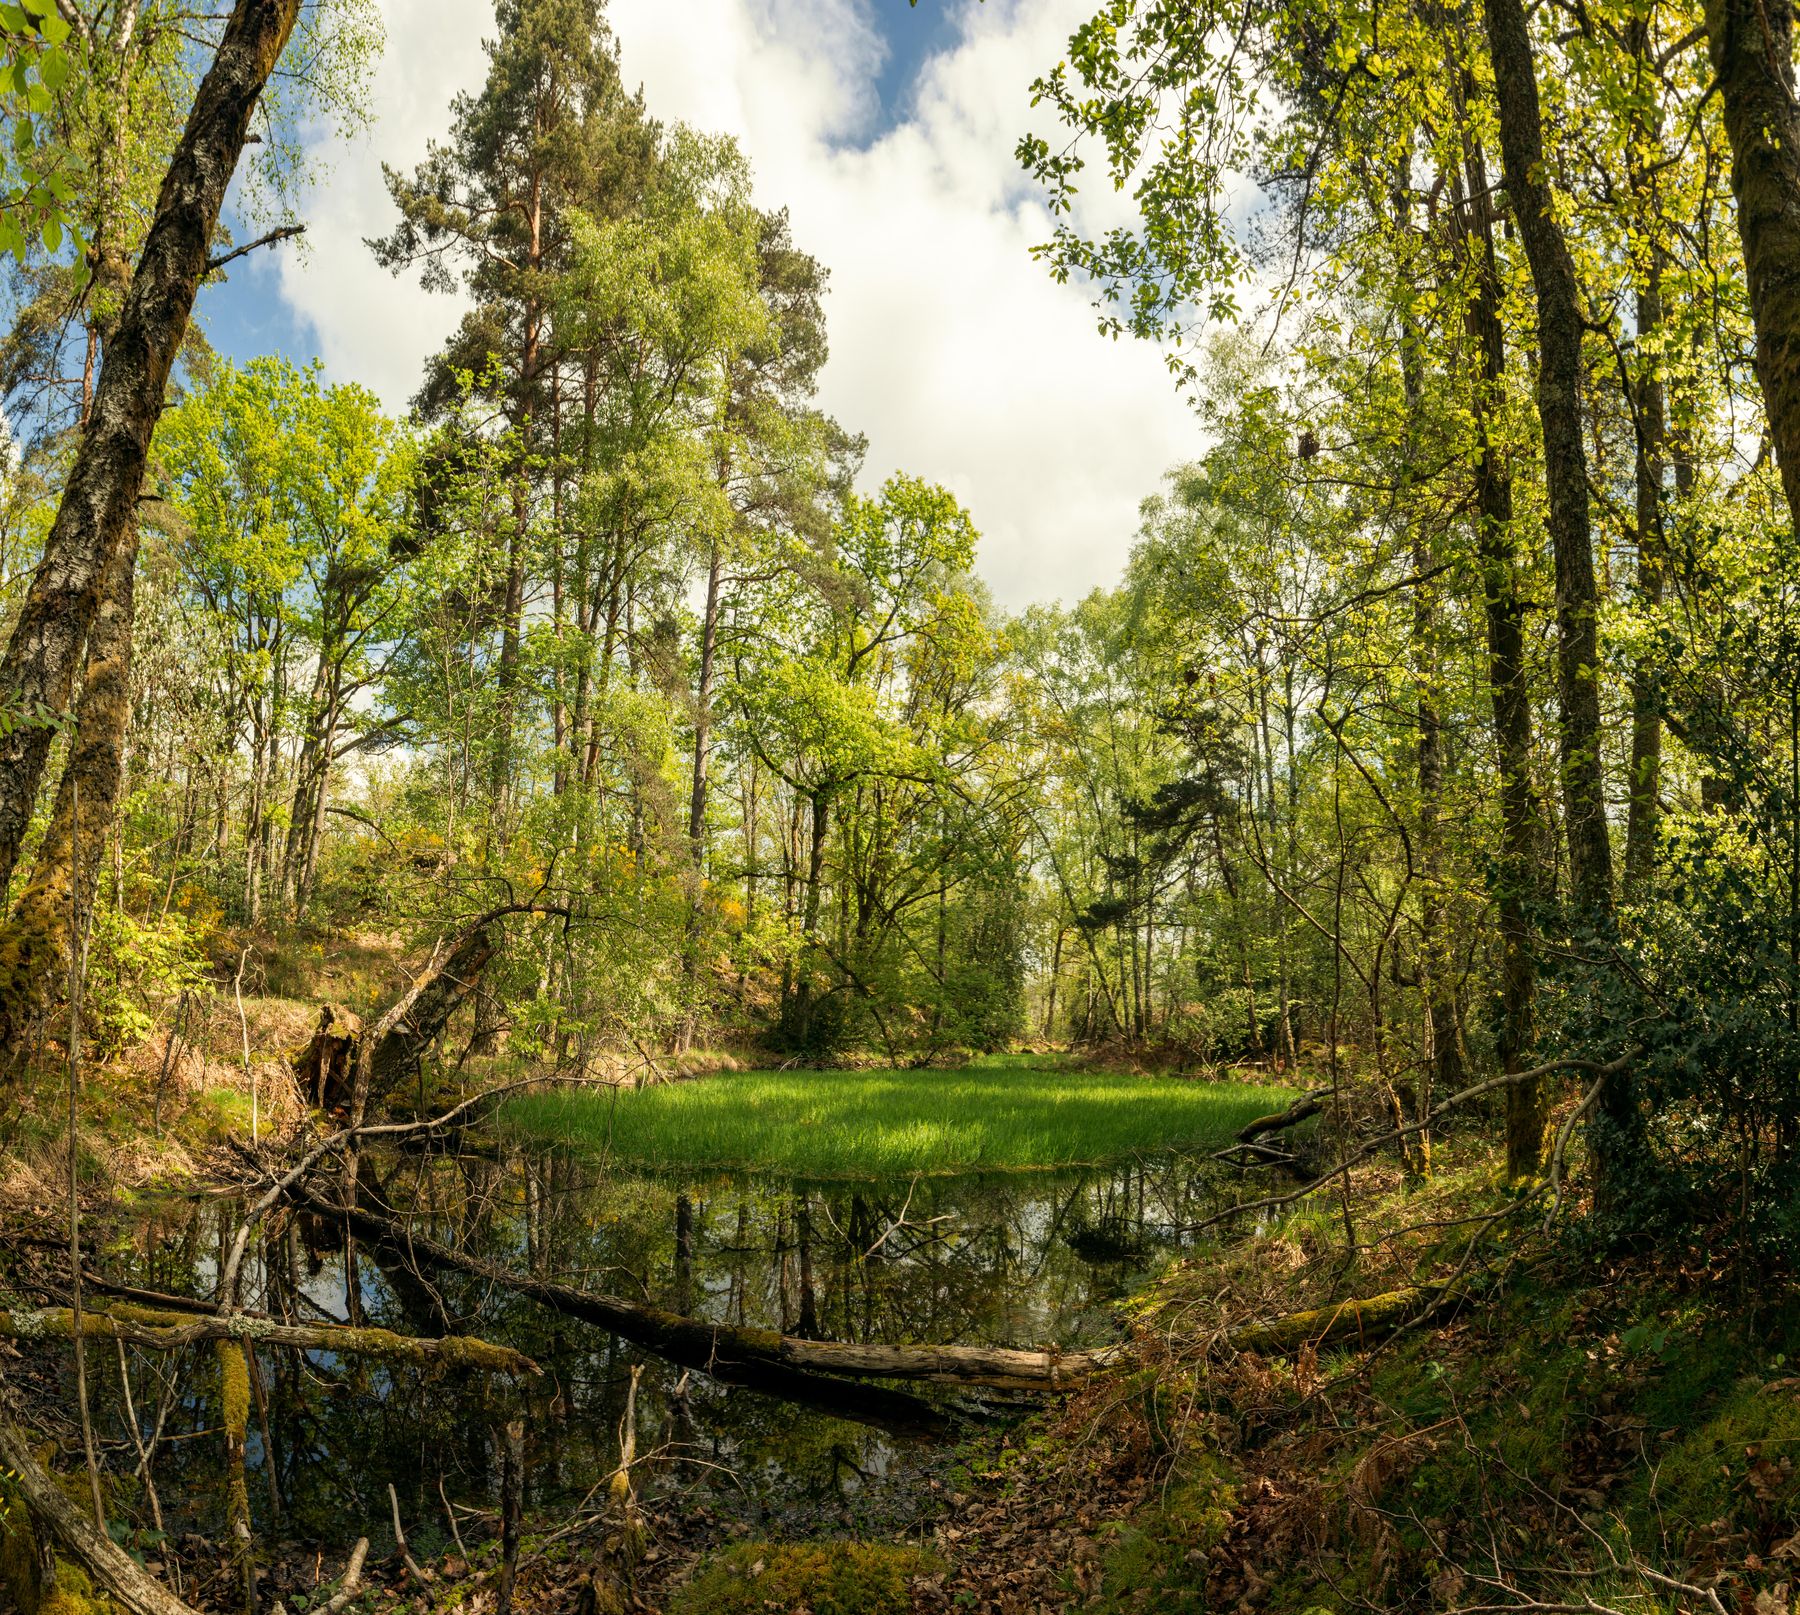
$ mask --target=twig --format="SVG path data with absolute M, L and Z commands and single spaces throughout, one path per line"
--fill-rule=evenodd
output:
M 1607 1077 L 1603 1073 L 1591 1086 L 1582 1099 L 1559 1128 L 1552 1152 L 1550 1179 L 1553 1198 L 1544 1218 L 1544 1226 L 1547 1231 L 1562 1204 L 1565 1182 L 1565 1165 L 1566 1151 L 1577 1123 L 1597 1102 Z
M 402 1524 L 396 1489 L 390 1481 L 388 1488 L 392 1511 L 392 1520 L 397 1549 L 408 1571 L 417 1582 L 424 1583 L 431 1579 L 410 1554 Z
M 252 1068 L 246 1018 L 241 995 L 241 983 L 248 950 L 247 946 L 240 952 L 240 961 L 234 981 L 234 994 L 240 1025 L 243 1064 L 246 1078 L 250 1086 L 252 1105 L 252 1145 L 259 1143 L 259 1101 L 257 1081 Z
M 1633 1562 L 1632 1568 L 1645 1579 L 1667 1590 L 1692 1597 L 1701 1597 L 1707 1600 L 1715 1615 L 1727 1615 L 1727 1611 L 1715 1588 L 1699 1586 L 1681 1581 L 1654 1570 L 1640 1560 Z
M 184 989 L 180 997 L 165 1047 L 165 1051 L 156 1091 L 154 1110 L 154 1125 L 157 1136 L 161 1136 L 163 1107 L 167 1082 L 184 1039 L 185 1024 L 192 993 Z
M 456 1545 L 460 1557 L 467 1563 L 469 1557 L 459 1529 L 454 1510 L 451 1506 L 444 1491 L 441 1471 L 437 1478 L 437 1488 L 452 1538 Z
M 132 1394 L 128 1360 L 123 1339 L 116 1339 L 121 1381 L 123 1406 L 128 1429 L 139 1460 L 138 1471 L 143 1474 L 154 1527 L 159 1534 L 165 1531 L 159 1497 L 149 1470 L 149 1455 L 144 1443 Z
M 250 242 L 227 253 L 208 259 L 203 272 L 208 275 L 229 263 L 257 249 L 303 234 L 307 228 L 304 223 L 278 227 Z

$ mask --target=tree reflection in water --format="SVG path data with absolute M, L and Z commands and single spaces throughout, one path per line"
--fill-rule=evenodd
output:
M 819 1338 L 1024 1346 L 1098 1344 L 1115 1332 L 1109 1302 L 1221 1199 L 1221 1177 L 1204 1164 L 1166 1157 L 1068 1173 L 804 1184 L 749 1177 L 630 1177 L 561 1150 L 365 1156 L 361 1191 L 405 1214 L 419 1231 L 489 1262 L 711 1319 Z M 767 1526 L 790 1512 L 816 1521 L 822 1506 L 868 1522 L 908 1517 L 919 1474 L 946 1462 L 943 1448 L 716 1383 L 464 1273 L 413 1270 L 398 1253 L 347 1240 L 337 1224 L 297 1212 L 270 1221 L 246 1271 L 246 1304 L 283 1317 L 367 1321 L 414 1333 L 474 1332 L 530 1353 L 547 1372 L 525 1390 L 528 1507 L 573 1503 L 611 1471 L 631 1366 L 645 1365 L 637 1406 L 639 1453 L 656 1455 L 639 1477 L 651 1492 L 691 1487 L 705 1506 Z M 265 1393 L 249 1439 L 258 1533 L 338 1544 L 382 1530 L 391 1482 L 423 1547 L 440 1548 L 446 1498 L 474 1511 L 496 1507 L 499 1410 L 483 1385 L 324 1354 L 261 1353 Z M 167 1445 L 157 1474 L 171 1530 L 218 1530 L 217 1389 L 193 1363 L 159 1363 L 133 1355 L 134 1392 L 145 1431 L 161 1413 Z M 145 1217 L 132 1248 L 111 1256 L 112 1276 L 161 1291 L 207 1295 L 238 1208 L 185 1202 Z M 103 1417 L 116 1435 L 123 1415 L 116 1377 L 103 1390 Z

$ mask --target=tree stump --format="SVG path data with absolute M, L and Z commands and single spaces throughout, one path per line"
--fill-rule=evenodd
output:
M 362 1020 L 339 1004 L 326 1004 L 321 1011 L 319 1024 L 311 1040 L 300 1052 L 294 1063 L 302 1092 L 309 1103 L 322 1110 L 342 1109 L 350 1103 L 356 1051 L 363 1032 Z

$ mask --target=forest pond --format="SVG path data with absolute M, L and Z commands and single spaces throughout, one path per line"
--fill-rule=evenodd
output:
M 630 1176 L 561 1149 L 397 1156 L 364 1161 L 365 1183 L 436 1240 L 512 1269 L 714 1320 L 849 1341 L 1086 1346 L 1117 1338 L 1114 1303 L 1232 1189 L 1212 1163 L 1173 1155 L 1070 1171 L 804 1184 L 751 1176 Z M 635 1410 L 640 1484 L 651 1497 L 681 1488 L 688 1506 L 754 1528 L 905 1526 L 953 1460 L 958 1425 L 1012 1414 L 1003 1392 L 927 1393 L 950 1424 L 928 1435 L 882 1414 L 875 1389 L 848 1385 L 842 1408 L 809 1407 L 692 1373 L 472 1275 L 433 1269 L 424 1283 L 389 1252 L 346 1243 L 340 1226 L 299 1213 L 268 1225 L 247 1270 L 246 1303 L 285 1318 L 385 1324 L 411 1334 L 463 1331 L 528 1352 L 546 1372 L 525 1390 L 527 1507 L 572 1509 L 613 1471 L 632 1366 L 642 1364 Z M 359 1535 L 391 1543 L 389 1483 L 395 1487 L 408 1536 L 435 1552 L 449 1544 L 449 1510 L 466 1520 L 496 1507 L 500 1405 L 479 1382 L 326 1355 L 265 1351 L 258 1356 L 268 1390 L 250 1417 L 250 1496 L 257 1532 L 336 1549 Z M 184 1373 L 165 1407 L 152 1361 L 133 1359 L 133 1392 L 142 1430 L 164 1420 L 157 1478 L 168 1532 L 218 1532 L 224 1498 L 216 1375 Z M 109 1277 L 160 1291 L 207 1295 L 241 1209 L 234 1201 L 183 1201 L 159 1205 L 105 1263 Z M 108 1436 L 124 1435 L 117 1367 L 109 1363 L 97 1386 Z

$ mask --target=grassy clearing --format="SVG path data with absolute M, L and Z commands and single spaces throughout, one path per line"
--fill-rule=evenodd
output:
M 953 1173 L 1091 1164 L 1170 1147 L 1220 1145 L 1251 1119 L 1287 1104 L 1288 1092 L 1265 1087 L 1086 1072 L 1033 1057 L 1009 1057 L 954 1070 L 737 1072 L 632 1092 L 561 1091 L 524 1096 L 506 1109 L 504 1123 L 522 1137 L 570 1144 L 648 1169 L 750 1169 L 822 1178 Z

